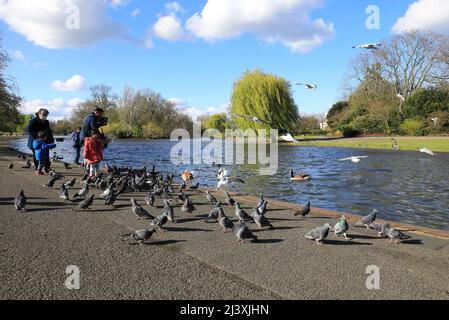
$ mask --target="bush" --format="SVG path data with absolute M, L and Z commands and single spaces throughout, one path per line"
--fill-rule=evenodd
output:
M 120 139 L 128 138 L 131 137 L 131 133 L 125 128 L 123 127 L 121 123 L 117 122 L 113 123 L 111 123 L 107 126 L 103 128 L 104 133 L 107 135 L 114 136 Z
M 361 133 L 351 125 L 344 125 L 338 128 L 338 129 L 344 137 L 354 137 L 359 135 Z
M 424 133 L 425 124 L 422 120 L 418 119 L 407 119 L 405 120 L 404 120 L 400 127 L 402 135 L 403 134 L 416 136 L 425 134 Z
M 143 137 L 149 139 L 159 139 L 164 138 L 164 129 L 160 127 L 160 126 L 153 122 L 152 122 L 144 126 L 143 127 L 142 129 L 143 133 Z

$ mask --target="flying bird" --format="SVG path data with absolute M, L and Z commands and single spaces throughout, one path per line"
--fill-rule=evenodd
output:
M 418 150 L 422 153 L 425 153 L 432 156 L 435 156 L 435 153 L 429 149 L 427 148 L 421 148 Z
M 384 44 L 380 43 L 366 43 L 368 44 L 363 44 L 354 46 L 351 48 L 363 49 L 376 50 L 380 49 L 380 47 Z
M 314 90 L 318 88 L 318 85 L 314 84 L 302 83 L 296 83 L 296 85 L 300 86 L 304 86 L 308 89 L 310 90 Z
M 236 116 L 244 118 L 256 123 L 263 124 L 265 124 L 273 128 L 275 127 L 273 124 L 267 121 L 254 116 L 251 116 L 236 114 Z M 278 128 L 278 130 L 280 134 L 279 138 L 287 142 L 293 142 L 297 143 L 298 141 L 294 139 L 292 134 L 287 130 Z
M 361 159 L 367 158 L 369 156 L 352 156 L 350 157 L 341 159 L 338 161 L 350 161 L 354 163 L 357 163 L 361 161 Z

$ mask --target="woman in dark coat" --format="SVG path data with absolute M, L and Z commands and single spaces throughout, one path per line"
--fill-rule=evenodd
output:
M 54 144 L 54 138 L 50 126 L 49 122 L 47 119 L 49 111 L 45 109 L 40 109 L 33 118 L 31 118 L 27 127 L 27 134 L 29 135 L 27 147 L 31 150 L 33 154 L 33 158 L 35 169 L 37 170 L 39 164 L 35 157 L 35 151 L 33 147 L 33 142 L 37 137 L 39 132 L 42 131 L 46 133 L 46 137 L 45 144 Z M 49 157 L 47 157 L 48 161 L 47 165 L 48 171 L 50 167 L 50 162 Z

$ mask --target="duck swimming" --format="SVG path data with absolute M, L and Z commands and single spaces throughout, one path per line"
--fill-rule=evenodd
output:
M 311 175 L 305 173 L 301 173 L 300 175 L 295 176 L 293 170 L 291 169 L 289 170 L 290 176 L 290 180 L 293 181 L 306 181 L 311 179 Z

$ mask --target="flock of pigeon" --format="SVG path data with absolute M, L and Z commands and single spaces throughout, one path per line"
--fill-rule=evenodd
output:
M 102 191 L 96 199 L 102 199 L 104 204 L 114 209 L 114 204 L 118 197 L 125 193 L 146 192 L 145 202 L 148 208 L 154 208 L 156 197 L 163 200 L 163 210 L 160 215 L 154 216 L 133 198 L 130 199 L 130 210 L 139 219 L 146 219 L 151 220 L 152 230 L 143 229 L 122 236 L 122 240 L 133 239 L 139 244 L 146 242 L 157 231 L 164 232 L 164 226 L 168 223 L 176 223 L 173 207 L 178 203 L 182 203 L 181 212 L 191 216 L 197 209 L 186 191 L 197 191 L 199 187 L 199 181 L 194 185 L 189 181 L 182 181 L 176 189 L 173 183 L 174 178 L 173 174 L 168 174 L 164 177 L 163 173 L 155 171 L 155 165 L 150 172 L 146 167 L 140 169 L 112 166 L 106 164 L 105 171 L 93 179 L 89 178 L 88 167 L 83 167 L 86 173 L 79 182 L 82 188 L 70 198 L 69 189 L 74 187 L 77 182 L 76 178 L 63 182 L 64 176 L 52 170 L 50 179 L 43 187 L 53 189 L 57 181 L 62 181 L 58 191 L 59 198 L 64 201 L 76 202 L 76 211 L 89 209 L 94 204 L 95 195 L 89 191 L 92 187 Z M 239 242 L 252 241 L 257 242 L 258 238 L 251 230 L 246 223 L 253 223 L 261 230 L 270 230 L 274 229 L 267 216 L 267 201 L 261 193 L 258 202 L 249 215 L 242 207 L 239 202 L 235 201 L 226 189 L 223 191 L 226 205 L 234 208 L 234 214 L 238 221 L 232 221 L 225 213 L 222 207 L 223 203 L 208 191 L 204 191 L 208 204 L 213 206 L 204 223 L 217 223 L 223 228 L 223 232 L 233 232 Z M 380 236 L 390 238 L 390 243 L 411 238 L 388 224 L 376 224 L 377 209 L 353 224 L 357 227 L 363 227 L 376 230 Z M 350 226 L 343 215 L 333 227 L 328 223 L 310 231 L 305 235 L 306 239 L 315 240 L 320 246 L 332 230 L 335 236 L 343 235 L 346 240 L 352 240 L 346 236 Z M 27 199 L 22 189 L 14 201 L 15 210 L 26 211 Z M 300 210 L 293 213 L 294 216 L 304 218 L 312 211 L 310 202 Z M 221 168 L 218 174 L 217 179 L 229 178 L 227 171 Z

